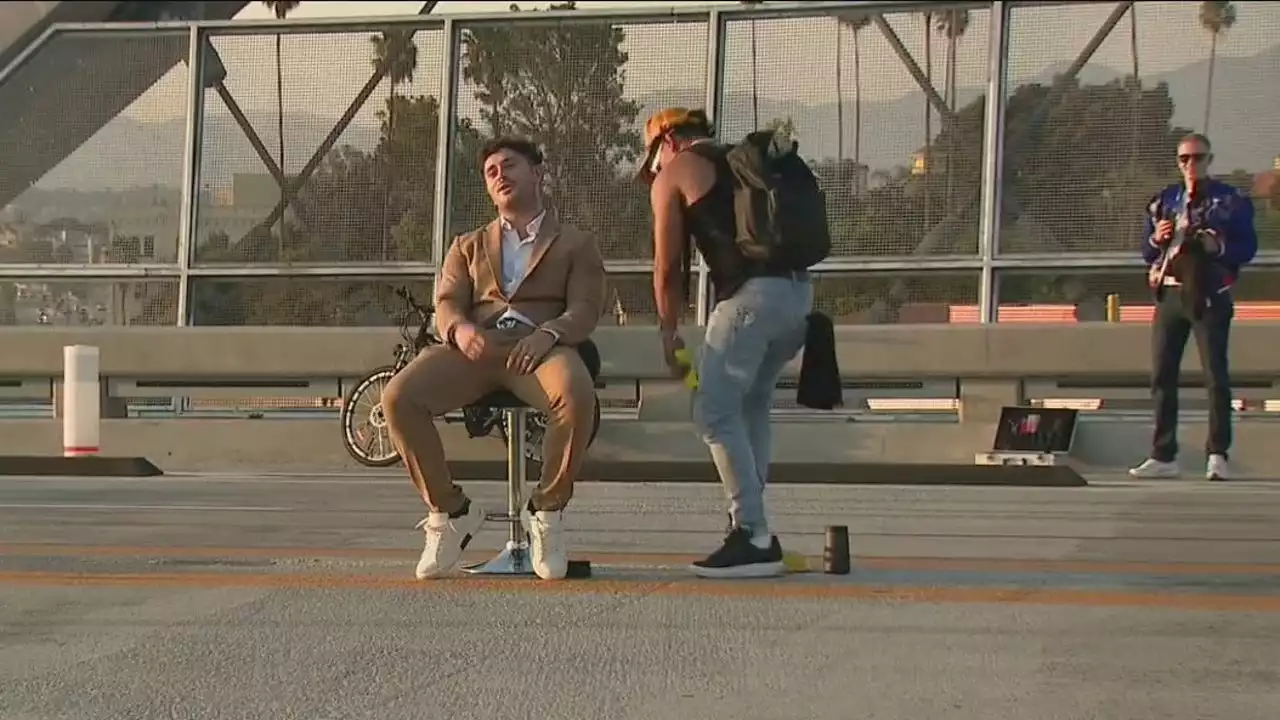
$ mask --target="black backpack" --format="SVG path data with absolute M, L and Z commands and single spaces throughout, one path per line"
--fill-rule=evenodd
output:
M 798 143 L 793 141 L 785 150 L 770 149 L 776 133 L 766 130 L 751 133 L 740 143 L 728 150 L 725 157 L 733 176 L 737 248 L 747 258 L 780 269 L 805 270 L 826 258 L 830 254 L 831 242 L 825 198 L 816 177 L 798 152 Z

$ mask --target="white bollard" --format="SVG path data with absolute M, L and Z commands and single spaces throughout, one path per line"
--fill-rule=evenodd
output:
M 64 457 L 95 456 L 99 453 L 100 405 L 99 347 L 76 345 L 64 347 L 63 411 Z

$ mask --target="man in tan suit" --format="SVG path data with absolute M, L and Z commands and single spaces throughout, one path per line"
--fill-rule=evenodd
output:
M 594 330 L 605 309 L 605 269 L 595 238 L 571 226 L 561 224 L 544 208 L 541 186 L 544 170 L 537 146 L 524 140 L 505 138 L 490 142 L 481 152 L 484 180 L 499 217 L 484 227 L 457 237 L 448 249 L 435 292 L 435 323 L 446 344 L 427 348 L 389 383 L 381 398 L 391 435 L 412 480 L 431 512 L 418 526 L 425 531 L 425 547 L 415 573 L 419 579 L 442 576 L 456 565 L 466 545 L 482 526 L 486 515 L 452 480 L 433 418 L 475 402 L 489 392 L 506 388 L 548 416 L 541 481 L 531 497 L 526 518 L 530 539 L 530 560 L 536 574 L 543 579 L 563 579 L 568 568 L 560 523 L 591 435 L 595 401 L 593 381 L 576 349 Z

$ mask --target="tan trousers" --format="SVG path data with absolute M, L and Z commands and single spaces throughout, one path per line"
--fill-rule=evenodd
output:
M 527 329 L 485 331 L 485 351 L 477 361 L 471 361 L 456 348 L 433 345 L 422 352 L 393 379 L 382 392 L 382 407 L 395 445 L 415 486 L 432 512 L 455 513 L 465 505 L 466 495 L 452 480 L 434 418 L 473 403 L 489 392 L 507 389 L 534 408 L 548 414 L 548 425 L 544 440 L 541 479 L 529 502 L 534 510 L 551 511 L 563 509 L 572 497 L 574 482 L 582 464 L 592 428 L 595 398 L 594 384 L 576 349 L 556 345 L 531 374 L 521 376 L 505 369 L 508 353 L 519 339 L 531 332 Z

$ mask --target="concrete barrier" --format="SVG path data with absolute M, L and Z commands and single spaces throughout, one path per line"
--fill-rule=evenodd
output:
M 63 345 L 86 344 L 101 347 L 102 374 L 156 377 L 296 377 L 353 376 L 388 362 L 399 334 L 392 328 L 208 327 L 183 328 L 163 327 L 12 327 L 0 331 L 7 352 L 0 354 L 0 377 L 51 376 L 59 372 Z M 1066 327 L 1059 325 L 917 325 L 840 327 L 836 334 L 842 373 L 847 377 L 870 379 L 938 377 L 1000 378 L 1055 377 L 1085 378 L 1124 375 L 1147 377 L 1150 358 L 1150 328 L 1142 325 L 1096 323 Z M 601 349 L 606 377 L 658 377 L 663 371 L 659 347 L 653 327 L 601 327 L 593 337 Z M 1274 350 L 1280 340 L 1280 323 L 1240 323 L 1232 329 L 1232 371 L 1246 375 L 1280 375 L 1280 360 Z M 1186 372 L 1199 372 L 1198 356 L 1190 347 L 1183 364 Z M 686 331 L 686 342 L 695 347 L 701 342 L 695 333 Z
M 959 414 L 929 422 L 885 422 L 869 417 L 817 412 L 777 422 L 776 454 L 778 462 L 971 462 L 975 451 L 989 448 L 1000 406 L 1023 402 L 1027 387 L 1050 388 L 1061 382 L 1077 397 L 1096 384 L 1100 392 L 1141 393 L 1149 373 L 1150 331 L 1146 326 L 1102 323 L 1072 326 L 1003 325 L 842 327 L 836 334 L 842 375 L 856 381 L 923 381 L 954 388 Z M 56 387 L 64 345 L 83 344 L 99 346 L 104 385 L 180 395 L 214 392 L 250 395 L 328 393 L 387 361 L 398 336 L 392 328 L 11 328 L 0 332 L 0 384 L 23 388 Z M 356 466 L 345 457 L 336 420 L 320 419 L 107 419 L 102 426 L 103 453 L 149 457 L 164 469 L 333 469 Z M 613 385 L 640 382 L 639 419 L 606 421 L 592 456 L 623 461 L 701 459 L 707 453 L 688 426 L 688 394 L 666 376 L 653 328 L 601 328 L 594 336 L 603 354 L 603 376 Z M 1280 323 L 1242 323 L 1232 330 L 1232 374 L 1254 398 L 1276 399 L 1270 383 L 1280 377 Z M 1146 450 L 1151 426 L 1143 419 L 1124 421 L 1104 415 L 1083 420 L 1073 455 L 1089 467 L 1115 467 L 1140 460 Z M 1265 418 L 1238 418 L 1234 462 L 1245 473 L 1269 474 L 1280 456 L 1276 425 Z M 56 419 L 0 420 L 0 454 L 57 453 L 60 435 Z M 497 440 L 467 440 L 459 427 L 447 427 L 445 440 L 453 458 L 484 460 L 502 457 Z M 1196 469 L 1206 427 L 1193 419 L 1183 426 L 1184 462 Z M 1199 378 L 1198 354 L 1189 346 L 1183 368 L 1192 383 Z M 1188 400 L 1201 394 L 1197 389 L 1186 389 Z M 695 347 L 698 340 L 691 331 L 686 339 Z

